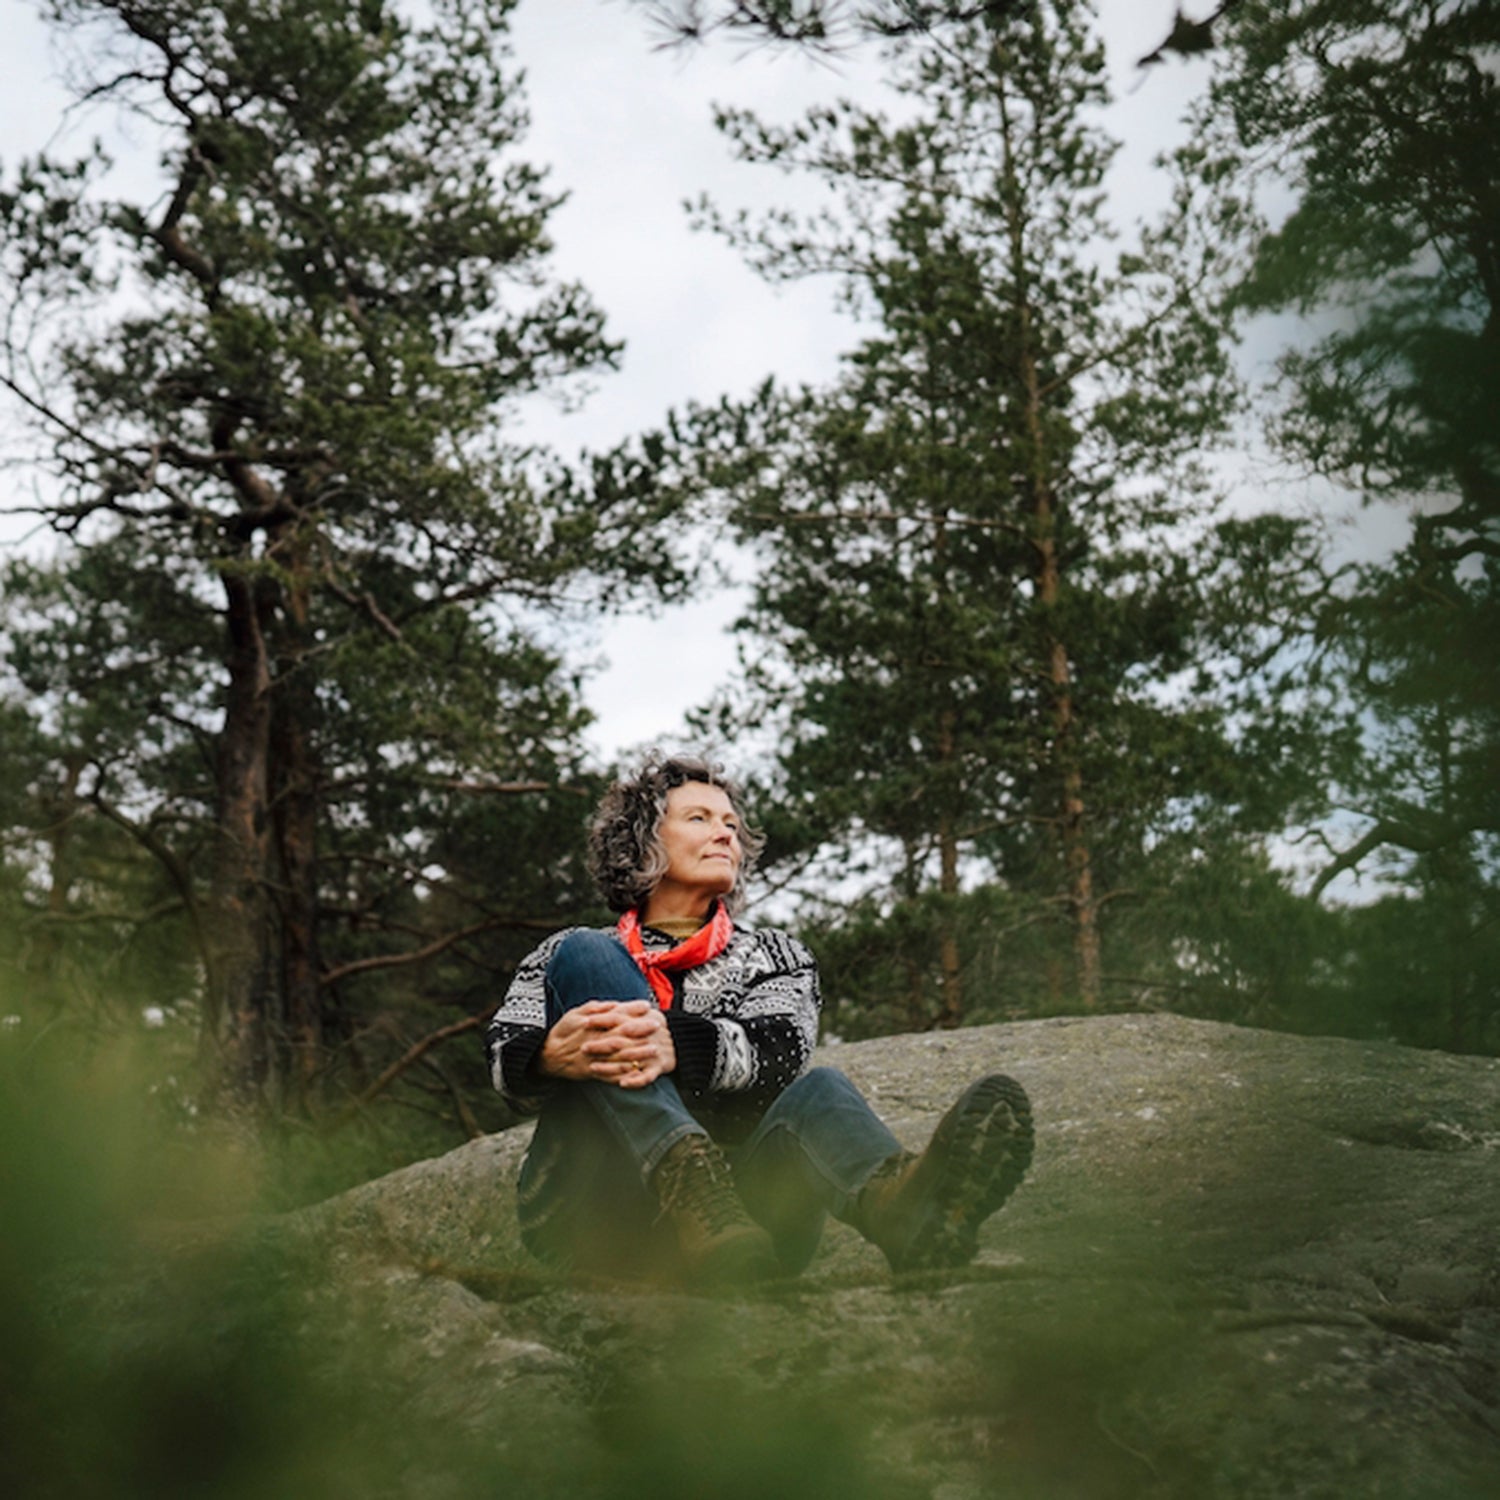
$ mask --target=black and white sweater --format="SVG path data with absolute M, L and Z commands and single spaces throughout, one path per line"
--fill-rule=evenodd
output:
M 797 940 L 777 930 L 758 930 L 737 926 L 724 952 L 700 966 L 673 974 L 675 998 L 666 1016 L 677 1058 L 676 1082 L 684 1101 L 718 1139 L 732 1140 L 747 1132 L 774 1098 L 804 1070 L 817 1036 L 820 997 L 816 964 L 809 950 Z M 533 1066 L 545 1036 L 545 972 L 555 949 L 574 928 L 553 934 L 520 963 L 505 997 L 488 1025 L 486 1044 L 492 1081 L 510 1105 L 522 1114 L 537 1114 L 558 1084 L 538 1074 Z M 678 940 L 645 926 L 641 934 L 648 951 L 672 947 Z

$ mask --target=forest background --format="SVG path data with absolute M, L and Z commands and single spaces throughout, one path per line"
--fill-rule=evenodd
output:
M 614 766 L 648 743 L 708 744 L 748 778 L 770 842 L 757 915 L 802 931 L 821 958 L 829 1031 L 845 1038 L 1046 1014 L 1147 1008 L 1470 1051 L 1498 1051 L 1495 732 L 1497 23 L 1490 5 L 1386 0 L 1225 6 L 1211 28 L 1148 7 L 1105 4 L 1107 64 L 1085 5 L 528 5 L 61 4 L 7 8 L 52 21 L 56 63 L 88 103 L 54 119 L 42 103 L 2 159 L 6 428 L 0 823 L 5 1067 L 31 1076 L 129 1045 L 157 1109 L 185 1130 L 253 1116 L 284 1155 L 272 1192 L 301 1199 L 507 1122 L 484 1077 L 477 1034 L 521 953 L 558 925 L 604 919 L 581 866 L 586 814 Z M 650 132 L 692 145 L 663 172 Z M 534 56 L 561 81 L 519 85 Z M 652 50 L 691 25 L 704 45 Z

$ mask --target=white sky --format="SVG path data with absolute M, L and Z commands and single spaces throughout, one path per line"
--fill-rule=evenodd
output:
M 700 49 L 658 51 L 643 11 L 618 0 L 522 0 L 513 23 L 516 57 L 526 70 L 533 127 L 522 155 L 551 169 L 551 184 L 571 195 L 552 223 L 557 273 L 583 282 L 608 316 L 611 335 L 627 344 L 622 374 L 603 377 L 582 410 L 570 415 L 542 402 L 528 415 L 526 434 L 571 456 L 584 447 L 602 447 L 656 425 L 671 406 L 745 392 L 769 373 L 792 382 L 830 377 L 855 331 L 833 308 L 831 284 L 768 289 L 716 238 L 691 232 L 681 202 L 707 190 L 727 206 L 774 203 L 813 189 L 768 169 L 736 164 L 710 122 L 713 102 L 747 105 L 775 119 L 790 120 L 812 103 L 847 93 L 871 103 L 879 96 L 879 68 L 872 51 L 831 66 L 771 47 L 745 49 L 721 38 Z M 604 756 L 649 740 L 674 741 L 685 710 L 706 698 L 733 668 L 733 645 L 723 630 L 737 609 L 733 596 L 710 586 L 703 597 L 658 618 L 601 620 L 596 641 L 578 643 L 584 655 L 607 662 L 590 680 L 586 696 L 599 718 L 590 740 Z M 1171 136 L 1184 104 L 1202 81 L 1201 68 L 1176 62 L 1141 75 L 1133 64 L 1169 30 L 1176 0 L 1102 0 L 1100 7 L 1119 102 L 1108 123 L 1125 144 L 1114 179 L 1118 200 L 1144 215 L 1161 199 L 1163 185 L 1150 160 Z M 56 135 L 65 98 L 33 0 L 0 0 L 0 21 L 6 41 L 5 87 L 0 90 L 0 164 L 6 168 Z M 96 118 L 64 133 L 57 145 L 79 148 L 104 122 Z M 648 657 L 658 664 L 649 693 L 641 693 L 635 664 Z M 0 514 L 0 539 L 18 534 Z
M 588 284 L 626 345 L 624 369 L 573 419 L 538 420 L 537 429 L 563 451 L 616 440 L 653 426 L 672 405 L 747 392 L 769 373 L 792 383 L 826 381 L 856 337 L 853 323 L 833 306 L 834 284 L 815 281 L 771 289 L 716 237 L 690 231 L 681 202 L 707 191 L 725 207 L 816 200 L 817 187 L 769 168 L 739 164 L 711 124 L 713 104 L 736 104 L 788 123 L 813 104 L 845 95 L 875 106 L 883 99 L 880 64 L 871 47 L 830 64 L 772 47 L 747 48 L 719 36 L 704 47 L 658 50 L 641 8 L 609 0 L 522 0 L 515 27 L 516 51 L 529 72 L 533 152 L 572 193 L 554 222 L 559 268 Z M 710 584 L 707 597 L 653 618 L 610 621 L 602 644 L 610 666 L 590 683 L 589 700 L 599 716 L 594 742 L 606 751 L 677 738 L 683 712 L 704 701 L 733 669 L 734 645 L 725 632 L 739 602 Z M 1123 198 L 1146 209 L 1161 196 L 1161 178 L 1149 167 L 1192 91 L 1194 70 L 1174 66 L 1152 69 L 1143 84 L 1133 63 L 1169 30 L 1176 0 L 1102 0 L 1101 12 L 1120 104 L 1111 125 L 1129 144 L 1117 165 Z M 671 680 L 654 673 L 650 694 L 641 693 L 635 662 L 661 663 Z

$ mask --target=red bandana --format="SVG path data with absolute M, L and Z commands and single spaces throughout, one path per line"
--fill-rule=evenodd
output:
M 713 918 L 689 938 L 669 949 L 655 952 L 646 952 L 641 934 L 641 924 L 638 912 L 633 909 L 625 913 L 617 924 L 617 934 L 644 974 L 662 1010 L 670 1009 L 673 1002 L 673 988 L 670 973 L 699 966 L 722 953 L 730 941 L 734 928 L 732 920 L 722 903 L 716 902 Z

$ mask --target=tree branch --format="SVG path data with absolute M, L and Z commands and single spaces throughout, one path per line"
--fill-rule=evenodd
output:
M 369 590 L 358 596 L 335 581 L 331 567 L 325 563 L 322 571 L 325 585 L 334 596 L 357 612 L 364 613 L 380 631 L 397 644 L 407 649 L 411 649 L 401 630 L 381 609 Z
M 416 778 L 416 784 L 470 794 L 487 795 L 514 795 L 556 791 L 569 795 L 588 797 L 592 795 L 587 789 L 543 781 L 496 782 L 440 778 Z
M 400 953 L 374 956 L 352 961 L 325 971 L 320 976 L 320 983 L 327 986 L 358 974 L 419 963 L 436 956 L 464 939 L 486 931 L 495 930 L 507 924 L 497 919 L 489 919 L 451 932 L 420 948 Z
M 1433 833 L 1423 833 L 1412 826 L 1382 818 L 1353 845 L 1336 856 L 1334 860 L 1319 873 L 1310 891 L 1310 896 L 1315 902 L 1324 890 L 1339 874 L 1356 867 L 1364 857 L 1378 847 L 1388 844 L 1415 853 L 1429 853 L 1441 848 L 1465 832 L 1472 831 L 1470 826 L 1447 825 Z
M 860 512 L 780 513 L 765 511 L 746 512 L 747 519 L 772 525 L 815 524 L 831 525 L 843 523 L 863 524 L 908 522 L 919 525 L 934 525 L 966 530 L 997 530 L 1025 536 L 1024 528 L 1014 523 L 997 519 L 964 516 L 865 510 Z
M 202 913 L 194 888 L 191 873 L 178 855 L 149 829 L 137 823 L 108 800 L 96 786 L 88 799 L 103 815 L 125 831 L 161 864 L 178 891 L 193 933 L 195 946 L 206 968 L 211 967 L 211 952 L 203 926 Z
M 487 1022 L 493 1008 L 438 1029 L 411 1045 L 401 1057 L 391 1064 L 357 1096 L 349 1110 L 369 1104 L 398 1077 L 434 1047 L 454 1036 L 477 1030 Z

